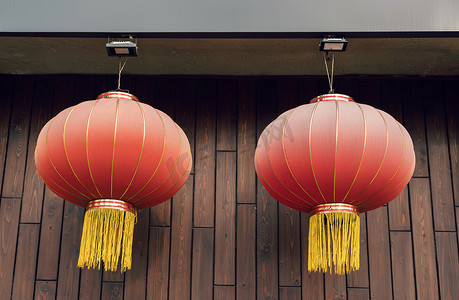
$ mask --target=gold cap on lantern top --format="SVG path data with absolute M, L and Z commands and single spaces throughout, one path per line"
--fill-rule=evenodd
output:
M 121 91 L 118 91 L 114 90 L 116 91 L 111 91 L 100 94 L 97 98 L 98 99 L 103 99 L 101 98 L 110 99 L 117 99 L 134 100 L 138 102 L 139 102 L 139 99 L 133 95 L 129 93 Z
M 338 101 L 351 102 L 355 102 L 353 98 L 347 95 L 342 94 L 328 93 L 330 94 L 326 94 L 318 96 L 314 98 L 309 102 L 312 103 L 313 103 L 321 101 Z

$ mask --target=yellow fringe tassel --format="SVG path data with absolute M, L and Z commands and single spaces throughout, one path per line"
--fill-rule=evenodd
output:
M 329 266 L 331 274 L 333 265 L 335 273 L 340 275 L 354 271 L 359 269 L 360 265 L 359 255 L 360 251 L 360 218 L 357 214 L 341 212 L 333 212 L 329 213 L 321 213 L 310 216 L 309 235 L 308 264 L 308 270 L 310 271 L 327 273 Z
M 78 265 L 81 268 L 96 268 L 100 270 L 101 262 L 103 261 L 105 271 L 116 271 L 119 261 L 120 254 L 121 256 L 121 272 L 125 272 L 127 269 L 131 269 L 134 225 L 136 221 L 136 215 L 130 212 L 117 209 L 106 208 L 90 209 L 85 213 Z

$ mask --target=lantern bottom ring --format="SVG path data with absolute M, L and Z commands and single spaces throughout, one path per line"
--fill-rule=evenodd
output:
M 103 209 L 101 208 L 110 209 L 116 209 L 118 210 L 130 212 L 134 214 L 136 213 L 136 208 L 130 203 L 125 201 L 114 199 L 97 199 L 89 202 L 86 208 L 87 210 L 88 211 L 92 209 Z
M 310 214 L 313 215 L 317 214 L 334 213 L 339 212 L 346 213 L 359 214 L 359 212 L 357 207 L 353 205 L 344 203 L 326 203 L 324 204 L 320 204 L 312 207 L 311 210 Z

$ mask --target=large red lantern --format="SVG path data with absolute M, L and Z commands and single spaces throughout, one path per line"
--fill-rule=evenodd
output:
M 106 270 L 116 270 L 121 255 L 121 272 L 131 268 L 131 259 L 133 232 L 137 209 L 147 208 L 158 204 L 171 198 L 184 184 L 190 173 L 192 161 L 189 142 L 183 130 L 166 114 L 148 105 L 141 103 L 131 94 L 116 91 L 102 94 L 95 100 L 82 102 L 61 112 L 45 125 L 39 135 L 35 155 L 36 167 L 42 179 L 55 194 L 75 204 L 86 208 L 78 267 L 99 268 L 102 260 Z
M 261 182 L 268 192 L 278 201 L 290 207 L 310 214 L 308 270 L 325 272 L 333 266 L 335 273 L 340 274 L 359 269 L 359 237 L 360 223 L 358 214 L 380 207 L 400 194 L 409 181 L 414 171 L 415 159 L 412 141 L 406 129 L 389 114 L 364 104 L 355 103 L 350 96 L 335 94 L 327 94 L 313 99 L 310 104 L 301 105 L 284 113 L 266 127 L 259 139 L 254 159 L 256 172 Z

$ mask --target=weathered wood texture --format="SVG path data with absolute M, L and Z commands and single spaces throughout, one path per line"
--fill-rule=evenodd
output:
M 350 94 L 356 101 L 382 108 L 403 123 L 412 136 L 416 154 L 416 167 L 413 180 L 400 196 L 386 206 L 361 215 L 361 269 L 344 277 L 307 272 L 309 216 L 277 203 L 260 184 L 255 175 L 253 157 L 258 135 L 277 115 L 328 91 L 328 82 L 323 79 L 297 77 L 281 78 L 158 77 L 150 76 L 124 76 L 121 84 L 145 102 L 167 113 L 183 128 L 190 142 L 194 160 L 191 176 L 181 190 L 170 200 L 153 208 L 140 211 L 135 229 L 132 270 L 124 274 L 77 269 L 77 262 L 84 210 L 57 197 L 43 184 L 35 169 L 33 155 L 37 136 L 43 124 L 63 109 L 116 87 L 116 76 L 24 76 L 0 75 L 1 96 L 0 101 L 0 299 L 222 299 L 250 300 L 255 299 L 430 299 L 458 299 L 459 263 L 458 243 L 459 203 L 459 98 L 456 94 L 459 78 L 402 79 L 392 78 L 348 77 L 336 78 L 335 92 Z

